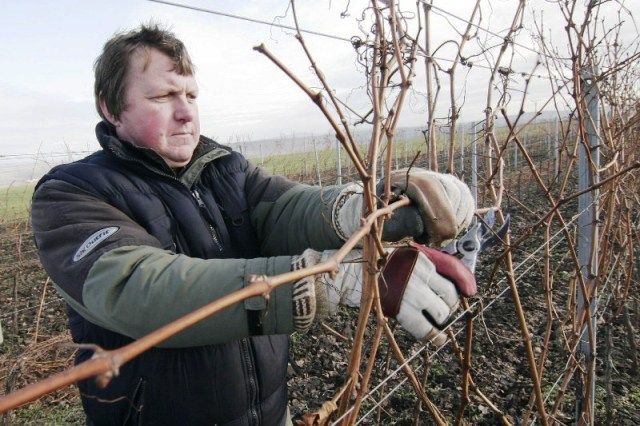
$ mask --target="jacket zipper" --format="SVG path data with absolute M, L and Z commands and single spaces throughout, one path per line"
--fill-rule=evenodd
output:
M 255 373 L 255 366 L 250 351 L 250 343 L 248 339 L 245 338 L 240 340 L 241 348 L 247 370 L 249 394 L 249 420 L 250 424 L 260 425 L 259 415 L 256 406 L 258 395 L 258 390 L 257 379 Z
M 208 212 L 205 204 L 201 197 L 199 192 L 195 187 L 191 192 L 194 198 L 209 229 L 211 236 L 219 251 L 219 252 L 223 252 L 221 242 L 217 232 L 212 224 L 207 220 Z

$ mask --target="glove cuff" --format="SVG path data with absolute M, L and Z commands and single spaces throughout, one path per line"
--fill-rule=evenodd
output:
M 293 323 L 295 331 L 307 331 L 312 325 L 318 311 L 317 304 L 317 295 L 322 292 L 317 291 L 315 283 L 317 277 L 313 275 L 301 279 L 293 284 L 292 298 L 293 316 Z M 308 248 L 302 255 L 293 257 L 291 264 L 291 271 L 300 270 L 316 264 L 320 261 L 321 253 Z
M 332 207 L 331 214 L 331 223 L 334 230 L 341 240 L 345 241 L 360 227 L 360 219 L 362 214 L 363 196 L 362 194 L 363 190 L 361 186 L 354 184 L 350 184 L 343 189 L 336 198 Z

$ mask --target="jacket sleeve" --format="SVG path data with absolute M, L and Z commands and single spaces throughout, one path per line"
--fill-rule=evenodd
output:
M 159 241 L 119 210 L 102 200 L 69 183 L 57 180 L 49 180 L 40 186 L 34 195 L 32 207 L 32 223 L 41 261 L 60 293 L 71 306 L 88 320 L 103 327 L 134 338 L 139 338 L 169 322 L 246 285 L 246 277 L 251 274 L 272 275 L 290 271 L 291 258 L 286 256 L 250 259 L 223 259 L 205 260 L 193 258 L 163 250 Z M 293 331 L 291 286 L 282 286 L 272 292 L 268 302 L 260 296 L 234 305 L 175 336 L 160 346 L 167 347 L 184 347 L 226 342 L 250 336 L 246 309 L 263 310 L 262 329 L 264 334 L 287 334 Z
M 246 173 L 247 177 L 245 187 L 251 211 L 251 220 L 261 242 L 261 253 L 266 256 L 299 254 L 308 248 L 322 250 L 339 248 L 343 242 L 336 231 L 332 218 L 335 208 L 336 200 L 348 185 L 320 187 L 294 183 L 281 176 L 271 176 L 265 170 L 248 163 Z

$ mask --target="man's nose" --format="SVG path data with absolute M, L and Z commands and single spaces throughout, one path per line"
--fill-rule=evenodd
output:
M 185 96 L 177 96 L 175 103 L 174 116 L 176 120 L 183 122 L 189 122 L 194 119 L 195 113 L 196 108 L 195 101 L 191 101 Z

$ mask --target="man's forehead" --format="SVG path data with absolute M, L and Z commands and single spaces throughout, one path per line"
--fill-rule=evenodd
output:
M 156 49 L 145 47 L 137 47 L 131 54 L 129 60 L 129 64 L 132 71 L 146 72 L 153 62 L 154 66 L 159 66 L 161 62 L 166 71 L 173 71 L 175 68 L 175 63 L 166 55 Z
M 152 47 L 139 47 L 132 52 L 129 60 L 130 62 L 130 67 L 131 71 L 138 71 L 145 74 L 151 67 L 167 72 L 175 72 L 181 74 L 176 70 L 179 68 L 175 61 L 174 61 L 167 55 L 159 50 Z M 191 76 L 194 74 L 183 74 L 187 76 Z

